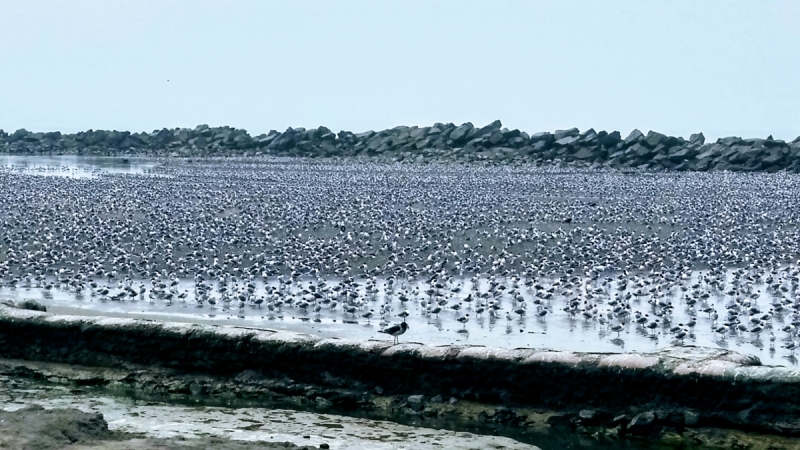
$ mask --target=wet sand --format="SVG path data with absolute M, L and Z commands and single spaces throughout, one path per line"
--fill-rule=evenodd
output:
M 62 386 L 0 376 L 0 448 L 27 449 L 91 448 L 96 449 L 193 449 L 210 448 L 226 450 L 323 448 L 365 450 L 397 450 L 402 449 L 429 450 L 446 448 L 456 450 L 504 448 L 509 450 L 537 448 L 509 438 L 402 425 L 393 422 L 281 409 L 253 408 L 194 407 L 105 395 Z
M 0 410 L 0 448 L 35 450 L 53 450 L 67 448 L 74 450 L 143 450 L 156 449 L 161 450 L 186 449 L 253 450 L 257 449 L 274 450 L 307 450 L 320 447 L 299 446 L 286 442 L 245 442 L 214 437 L 201 437 L 190 439 L 169 439 L 148 437 L 143 433 L 129 433 L 109 430 L 108 425 L 102 414 L 85 412 L 74 408 L 64 408 L 46 409 L 38 405 L 34 405 L 11 411 Z

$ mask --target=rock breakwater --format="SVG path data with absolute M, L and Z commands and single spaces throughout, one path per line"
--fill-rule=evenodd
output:
M 523 131 L 504 128 L 499 120 L 482 127 L 476 127 L 470 123 L 459 125 L 438 123 L 429 127 L 401 126 L 386 130 L 357 133 L 346 131 L 334 132 L 323 126 L 311 129 L 295 128 L 253 136 L 243 129 L 202 125 L 192 128 L 161 129 L 151 133 L 141 132 L 90 130 L 73 134 L 63 134 L 59 132 L 30 132 L 24 129 L 9 133 L 0 130 L 0 153 L 17 154 L 64 154 L 110 156 L 163 156 L 186 157 L 260 155 L 325 158 L 336 157 L 366 157 L 384 160 L 424 162 L 428 160 L 497 163 L 561 163 L 579 166 L 597 165 L 615 168 L 631 168 L 655 170 L 696 171 L 720 170 L 739 171 L 800 171 L 800 136 L 790 142 L 773 139 L 726 137 L 707 144 L 702 133 L 694 134 L 687 139 L 650 131 L 646 134 L 634 129 L 625 139 L 619 132 L 571 129 L 529 134 Z

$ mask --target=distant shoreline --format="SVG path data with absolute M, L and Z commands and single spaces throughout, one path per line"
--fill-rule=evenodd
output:
M 707 144 L 702 133 L 693 134 L 688 140 L 651 131 L 645 134 L 636 129 L 623 139 L 619 132 L 571 129 L 529 134 L 523 131 L 503 128 L 499 120 L 478 129 L 470 123 L 459 125 L 438 123 L 430 127 L 398 127 L 376 132 L 353 133 L 346 131 L 335 133 L 324 127 L 310 129 L 290 128 L 283 132 L 273 131 L 253 137 L 242 129 L 201 125 L 194 128 L 162 129 L 151 133 L 119 131 L 91 130 L 72 134 L 56 132 L 30 132 L 24 129 L 9 133 L 0 130 L 0 154 L 17 155 L 63 155 L 141 157 L 208 157 L 263 156 L 321 158 L 353 157 L 404 162 L 449 161 L 472 163 L 506 164 L 511 163 L 562 164 L 580 167 L 595 166 L 622 169 L 632 168 L 651 171 L 697 171 L 774 172 L 783 171 L 800 172 L 800 136 L 791 142 L 771 139 L 728 137 Z

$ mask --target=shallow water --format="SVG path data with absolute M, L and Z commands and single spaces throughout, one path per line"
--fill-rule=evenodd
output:
M 142 158 L 99 157 L 71 155 L 55 156 L 41 156 L 7 155 L 0 154 L 0 168 L 16 173 L 49 176 L 60 176 L 74 178 L 93 178 L 103 174 L 143 174 L 150 173 L 157 165 L 153 160 Z
M 48 408 L 74 408 L 87 412 L 102 413 L 111 430 L 135 433 L 145 433 L 148 437 L 159 438 L 183 437 L 187 439 L 214 436 L 243 441 L 290 442 L 300 445 L 317 446 L 325 442 L 333 449 L 380 450 L 410 449 L 427 450 L 447 448 L 456 450 L 501 448 L 512 450 L 537 448 L 505 437 L 480 435 L 472 433 L 407 426 L 391 422 L 334 415 L 277 409 L 251 408 L 192 407 L 123 398 L 78 393 L 65 387 L 27 383 L 11 385 L 4 377 L 0 377 L 0 410 L 13 411 L 34 404 Z
M 580 315 L 571 315 L 563 310 L 568 297 L 556 294 L 549 300 L 537 299 L 535 288 L 518 287 L 527 307 L 525 315 L 510 312 L 521 304 L 508 295 L 492 296 L 503 308 L 494 317 L 487 311 L 478 316 L 475 311 L 477 300 L 465 301 L 470 292 L 487 292 L 487 279 L 480 279 L 475 287 L 468 278 L 454 284 L 460 288 L 458 293 L 441 290 L 449 302 L 438 315 L 430 314 L 420 302 L 432 299 L 424 293 L 427 283 L 400 283 L 389 290 L 385 282 L 378 282 L 377 293 L 366 294 L 363 287 L 358 291 L 366 303 L 353 314 L 327 307 L 316 313 L 289 306 L 273 311 L 247 304 L 241 311 L 233 301 L 228 309 L 222 304 L 197 306 L 190 282 L 182 281 L 177 290 L 187 292 L 185 300 L 116 300 L 82 293 L 78 294 L 55 288 L 0 287 L 0 300 L 34 299 L 46 305 L 51 312 L 86 315 L 115 315 L 128 317 L 254 327 L 307 333 L 328 337 L 362 340 L 392 338 L 378 331 L 388 324 L 403 320 L 397 314 L 407 309 L 409 330 L 400 340 L 436 345 L 480 345 L 509 348 L 543 348 L 557 350 L 592 352 L 647 352 L 670 346 L 685 344 L 728 349 L 758 357 L 767 365 L 797 365 L 797 359 L 779 346 L 784 342 L 780 337 L 772 344 L 768 338 L 770 331 L 777 336 L 785 335 L 780 330 L 790 319 L 777 313 L 772 319 L 773 327 L 757 335 L 745 332 L 730 333 L 724 337 L 712 331 L 716 325 L 699 305 L 711 305 L 721 312 L 725 310 L 725 294 L 713 292 L 705 302 L 696 304 L 697 323 L 690 334 L 682 341 L 675 340 L 669 328 L 690 321 L 689 310 L 682 297 L 686 293 L 677 287 L 663 297 L 675 305 L 671 317 L 661 317 L 662 323 L 652 331 L 629 320 L 620 333 L 613 332 L 595 318 L 586 319 Z M 611 282 L 603 292 L 595 295 L 594 301 L 601 312 L 611 307 L 606 304 L 620 293 Z M 648 303 L 649 295 L 633 296 L 631 302 L 632 310 L 653 314 L 653 307 Z M 770 305 L 774 296 L 759 286 L 764 291 L 756 301 L 761 305 Z M 399 300 L 401 291 L 421 291 L 406 303 Z M 303 296 L 294 285 L 287 293 L 288 298 Z M 698 271 L 684 283 L 691 286 L 703 272 Z M 537 317 L 537 300 L 547 313 L 544 317 Z M 387 303 L 392 309 L 381 319 L 380 310 Z M 109 297 L 121 291 L 111 283 Z M 366 320 L 362 315 L 372 309 L 374 316 Z M 457 322 L 468 313 L 470 318 L 465 324 Z M 264 285 L 259 283 L 256 292 L 263 292 Z M 511 313 L 512 319 L 507 321 L 506 312 Z M 456 312 L 451 306 L 461 306 Z

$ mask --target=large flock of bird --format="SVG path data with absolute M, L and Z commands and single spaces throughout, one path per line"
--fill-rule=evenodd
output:
M 138 175 L 111 175 L 96 171 L 84 176 L 47 176 L 73 173 L 67 168 L 43 169 L 37 174 L 5 166 L 0 175 L 0 288 L 57 290 L 117 302 L 189 303 L 205 309 L 231 310 L 239 314 L 273 315 L 289 311 L 312 318 L 323 314 L 376 322 L 396 341 L 404 333 L 413 334 L 407 316 L 446 320 L 461 328 L 476 317 L 509 323 L 525 317 L 544 322 L 555 316 L 597 324 L 610 339 L 629 329 L 668 337 L 670 343 L 690 342 L 699 328 L 711 330 L 721 342 L 733 336 L 761 337 L 791 356 L 800 344 L 800 176 L 783 174 L 577 172 L 565 169 L 524 166 L 484 167 L 448 164 L 400 165 L 359 162 L 327 162 L 251 159 L 163 160 L 157 168 Z

